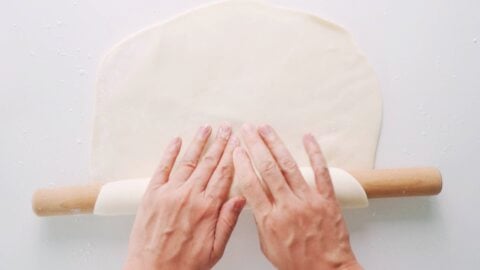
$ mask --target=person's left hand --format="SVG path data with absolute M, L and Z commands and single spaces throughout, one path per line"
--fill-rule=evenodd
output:
M 242 197 L 235 197 L 227 200 L 233 176 L 233 170 L 232 152 L 239 144 L 237 139 L 231 135 L 232 131 L 229 125 L 224 124 L 220 128 L 213 143 L 204 156 L 201 156 L 211 132 L 211 127 L 205 126 L 200 128 L 193 141 L 175 170 L 171 172 L 181 147 L 181 141 L 178 137 L 170 143 L 159 166 L 148 187 L 138 211 L 130 238 L 128 258 L 124 269 L 210 269 L 221 257 L 246 200 Z

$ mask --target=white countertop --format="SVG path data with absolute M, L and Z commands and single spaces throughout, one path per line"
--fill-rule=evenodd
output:
M 478 1 L 285 1 L 274 2 L 312 12 L 341 25 L 350 31 L 373 65 L 379 77 L 384 101 L 383 127 L 377 158 L 377 168 L 434 165 L 442 170 L 444 177 L 444 190 L 439 197 L 373 200 L 367 209 L 345 211 L 353 246 L 359 259 L 367 269 L 476 269 L 480 263 L 478 250 L 480 215 L 477 207 L 480 203 L 480 156 L 480 5 Z M 105 218 L 92 216 L 37 218 L 30 209 L 30 196 L 36 188 L 52 185 L 83 183 L 88 179 L 88 173 L 93 112 L 95 71 L 102 56 L 107 50 L 126 35 L 205 2 L 201 1 L 54 1 L 21 1 L 4 1 L 0 13 L 0 183 L 2 240 L 0 244 L 0 269 L 120 269 L 125 256 L 132 217 Z M 258 246 L 255 228 L 248 213 L 244 213 L 233 235 L 226 252 L 216 269 L 271 269 L 270 265 L 263 257 Z

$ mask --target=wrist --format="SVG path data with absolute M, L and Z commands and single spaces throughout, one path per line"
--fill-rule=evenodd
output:
M 123 269 L 126 270 L 131 270 L 140 269 L 151 270 L 156 269 L 154 265 L 150 264 L 148 264 L 140 260 L 128 258 L 125 263 Z
M 139 254 L 134 254 L 136 255 L 129 254 L 127 255 L 127 259 L 124 265 L 124 270 L 137 270 L 139 269 L 146 270 L 171 269 L 174 269 L 172 268 L 161 268 L 161 264 L 157 261 L 159 260 L 155 258 L 146 254 L 141 253 Z
M 128 255 L 128 256 L 123 269 L 126 270 L 173 270 L 179 269 L 186 270 L 198 270 L 199 268 L 191 265 L 187 265 L 180 261 L 170 262 L 161 261 L 159 257 L 153 258 L 144 255 L 136 256 Z

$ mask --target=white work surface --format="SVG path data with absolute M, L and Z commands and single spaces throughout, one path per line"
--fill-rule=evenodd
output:
M 419 166 L 437 166 L 443 171 L 444 189 L 439 197 L 373 200 L 369 208 L 345 211 L 355 253 L 366 269 L 478 269 L 480 264 L 479 248 L 480 206 L 480 124 L 480 1 L 287 1 L 277 1 L 277 3 L 306 10 L 338 23 L 350 31 L 371 62 L 379 77 L 384 101 L 383 127 L 377 157 L 376 168 Z M 104 53 L 126 35 L 205 2 L 203 1 L 96 1 L 3 1 L 0 13 L 0 180 L 1 214 L 0 269 L 120 269 L 125 258 L 132 217 L 102 217 L 90 216 L 39 218 L 32 213 L 30 206 L 31 193 L 36 189 L 47 186 L 85 183 L 89 176 L 90 142 L 93 115 L 95 71 Z M 225 253 L 216 269 L 271 269 L 259 250 L 255 228 L 249 213 L 244 212 Z

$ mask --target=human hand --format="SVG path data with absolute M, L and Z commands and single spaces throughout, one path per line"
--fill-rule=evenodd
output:
M 210 135 L 211 129 L 208 125 L 200 128 L 176 169 L 172 170 L 181 147 L 181 141 L 178 137 L 170 143 L 157 170 L 150 183 L 139 207 L 130 238 L 128 256 L 125 269 L 210 269 L 221 257 L 246 200 L 242 197 L 235 197 L 227 200 L 233 176 L 233 169 L 232 152 L 238 145 L 238 140 L 231 133 L 230 125 L 223 124 L 220 128 L 213 143 L 204 156 L 200 158 Z
M 242 132 L 243 138 L 254 164 L 263 180 L 265 185 L 257 178 L 249 156 L 241 147 L 237 147 L 234 152 L 235 178 L 239 180 L 240 189 L 252 208 L 258 229 L 261 247 L 262 251 L 275 267 L 282 269 L 362 269 L 356 260 L 350 245 L 349 236 L 338 201 L 336 199 L 327 166 L 318 144 L 312 135 L 306 135 L 303 141 L 313 169 L 317 188 L 311 188 L 304 179 L 295 161 L 274 130 L 268 125 L 262 126 L 257 130 L 253 125 L 244 125 Z

